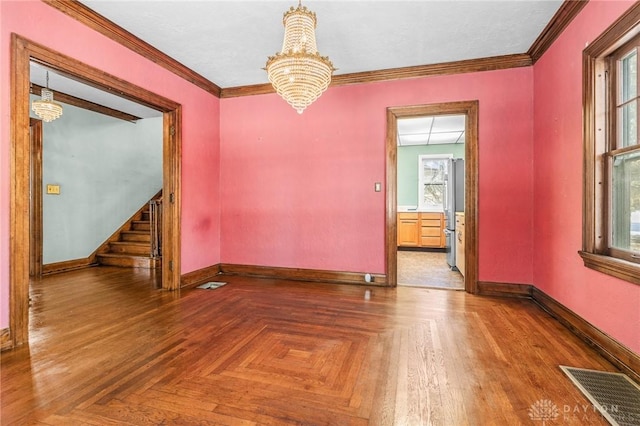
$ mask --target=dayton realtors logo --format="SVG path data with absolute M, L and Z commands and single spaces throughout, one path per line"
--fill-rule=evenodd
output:
M 531 405 L 528 411 L 529 417 L 534 421 L 542 421 L 542 425 L 545 425 L 547 421 L 552 421 L 558 418 L 560 415 L 558 408 L 552 401 L 546 399 L 542 399 L 537 401 Z
M 615 405 L 603 406 L 599 406 L 599 408 L 592 404 L 579 404 L 571 405 L 565 404 L 559 408 L 553 401 L 546 399 L 540 399 L 531 405 L 528 410 L 528 414 L 531 420 L 535 422 L 541 422 L 544 426 L 549 422 L 554 422 L 558 421 L 563 422 L 587 421 L 592 415 L 600 416 L 601 414 L 608 418 L 611 416 L 628 420 L 634 419 L 634 414 L 625 413 L 621 413 L 619 406 Z

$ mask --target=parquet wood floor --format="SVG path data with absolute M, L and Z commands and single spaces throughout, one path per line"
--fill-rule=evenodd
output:
M 156 290 L 156 280 L 145 271 L 100 267 L 48 277 L 32 284 L 31 332 L 29 346 L 1 354 L 1 424 L 6 425 L 40 424 L 47 425 L 160 425 L 369 425 L 531 425 L 543 423 L 530 417 L 530 408 L 541 399 L 551 401 L 557 409 L 554 424 L 607 424 L 557 367 L 561 364 L 614 371 L 613 367 L 530 301 L 471 296 L 463 292 L 406 287 L 394 289 L 372 288 L 371 300 L 364 300 L 364 287 L 221 276 L 228 284 L 216 290 L 188 289 L 173 293 Z

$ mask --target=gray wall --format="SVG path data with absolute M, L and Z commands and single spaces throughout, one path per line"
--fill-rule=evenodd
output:
M 144 119 L 132 123 L 64 104 L 64 113 L 61 118 L 50 123 L 43 123 L 43 264 L 85 258 L 92 253 L 162 187 L 162 117 Z M 46 195 L 46 184 L 60 184 L 60 195 Z

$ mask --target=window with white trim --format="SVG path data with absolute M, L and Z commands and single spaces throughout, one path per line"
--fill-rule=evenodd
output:
M 418 158 L 418 208 L 422 211 L 444 211 L 444 206 L 446 185 L 446 181 L 448 170 L 448 160 L 453 155 L 420 155 Z

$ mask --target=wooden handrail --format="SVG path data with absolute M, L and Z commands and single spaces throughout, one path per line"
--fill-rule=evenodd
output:
M 156 199 L 149 202 L 150 229 L 151 245 L 151 258 L 157 258 L 161 257 L 162 253 L 162 199 Z

